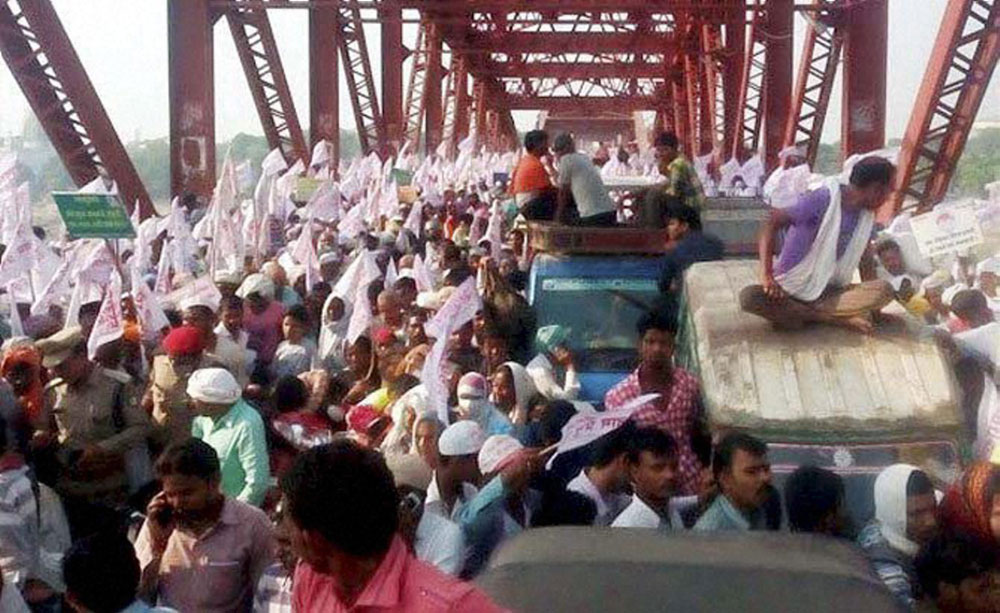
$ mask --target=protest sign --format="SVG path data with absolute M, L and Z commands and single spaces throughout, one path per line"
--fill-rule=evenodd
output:
M 53 192 L 52 197 L 64 222 L 70 237 L 75 239 L 86 238 L 105 238 L 109 239 L 126 238 L 135 238 L 135 230 L 124 207 L 120 205 L 115 196 L 107 194 L 88 194 L 72 192 Z
M 921 253 L 928 258 L 961 251 L 977 246 L 983 242 L 983 235 L 976 212 L 973 208 L 964 206 L 954 206 L 941 208 L 912 218 L 911 225 Z
M 321 179 L 309 177 L 298 177 L 295 184 L 293 200 L 297 202 L 309 202 L 323 182 Z
M 655 393 L 642 395 L 626 403 L 617 409 L 609 411 L 588 413 L 577 413 L 562 427 L 561 436 L 556 451 L 548 461 L 547 468 L 551 469 L 554 459 L 561 454 L 582 447 L 615 430 L 623 425 L 638 409 L 659 398 L 660 394 Z
M 414 172 L 398 168 L 393 168 L 390 173 L 390 181 L 395 182 L 397 186 L 401 187 L 410 186 L 413 178 Z

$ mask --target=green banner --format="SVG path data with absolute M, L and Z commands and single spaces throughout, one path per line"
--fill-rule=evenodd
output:
M 69 235 L 72 239 L 91 238 L 117 239 L 122 238 L 135 238 L 135 232 L 127 213 L 115 196 L 104 194 L 87 194 L 72 192 L 53 192 L 52 196 Z
M 414 173 L 412 172 L 397 168 L 393 168 L 390 173 L 390 177 L 397 185 L 397 187 L 401 187 L 410 186 L 411 184 Z

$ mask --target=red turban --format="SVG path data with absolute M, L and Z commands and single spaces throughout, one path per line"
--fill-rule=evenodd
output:
M 192 326 L 184 325 L 171 330 L 163 340 L 163 346 L 169 356 L 185 356 L 200 353 L 204 348 L 204 340 L 200 330 Z

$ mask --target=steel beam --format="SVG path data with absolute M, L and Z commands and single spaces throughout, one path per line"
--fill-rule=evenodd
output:
M 140 208 L 140 216 L 145 217 L 153 213 L 152 203 L 54 9 L 48 0 L 39 0 L 32 2 L 18 2 L 19 10 L 10 2 L 0 0 L 0 50 L 20 88 L 75 184 L 81 187 L 101 175 L 116 181 L 123 204 L 131 212 L 137 202 Z
M 688 106 L 685 80 L 682 78 L 677 78 L 672 84 L 673 116 L 673 125 L 679 145 L 685 154 L 690 158 L 694 155 L 690 147 Z
M 863 3 L 854 3 L 846 16 L 847 21 L 844 48 L 844 57 L 842 131 L 842 148 L 844 156 L 882 148 L 885 142 L 887 47 L 888 23 L 888 0 L 869 0 Z
M 601 97 L 547 96 L 532 96 L 508 95 L 503 103 L 503 107 L 512 110 L 535 110 L 544 109 L 552 113 L 564 114 L 577 113 L 606 112 L 630 112 L 640 110 L 656 110 L 658 102 L 654 96 L 605 96 Z
M 550 54 L 566 53 L 583 54 L 635 53 L 655 54 L 669 52 L 673 47 L 673 38 L 672 34 L 607 33 L 603 32 L 582 34 L 573 32 L 498 32 L 492 33 L 470 32 L 463 44 L 448 45 L 454 50 L 467 54 L 487 54 L 500 53 L 510 55 L 525 53 Z
M 404 128 L 403 105 L 403 87 L 402 66 L 404 59 L 404 50 L 402 42 L 402 10 L 398 0 L 382 0 L 379 12 L 381 20 L 381 47 L 382 117 L 385 125 L 386 140 L 398 151 L 402 143 Z
M 428 155 L 433 153 L 441 142 L 443 135 L 443 106 L 442 91 L 444 76 L 444 72 L 442 64 L 442 39 L 439 26 L 431 22 L 425 31 L 427 53 L 425 73 L 426 79 L 424 88 L 425 140 L 425 151 Z
M 171 192 L 174 197 L 190 192 L 206 201 L 211 197 L 215 182 L 216 154 L 214 111 L 213 19 L 208 0 L 168 0 L 168 25 L 171 167 Z
M 737 129 L 731 133 L 731 156 L 742 162 L 760 149 L 761 128 L 763 123 L 765 75 L 766 71 L 767 34 L 766 13 L 755 12 L 746 37 L 747 48 L 743 58 L 740 81 L 739 103 L 737 107 Z M 765 0 L 754 0 L 753 8 L 766 7 Z
M 766 169 L 773 169 L 777 164 L 778 154 L 783 145 L 786 118 L 788 117 L 791 103 L 793 51 L 793 8 L 794 0 L 767 0 L 767 40 L 765 56 L 766 68 L 764 79 L 764 147 L 763 158 Z
M 340 2 L 338 12 L 340 35 L 339 43 L 341 55 L 345 70 L 344 74 L 351 95 L 360 145 L 364 154 L 383 149 L 386 142 L 385 127 L 381 114 L 363 26 L 360 15 L 360 10 L 354 2 Z
M 568 79 L 606 79 L 629 78 L 661 79 L 665 76 L 662 63 L 642 62 L 562 62 L 546 61 L 521 63 L 509 62 L 493 62 L 489 74 L 497 78 L 545 78 Z
M 464 57 L 455 55 L 454 59 L 456 108 L 454 120 L 455 124 L 454 131 L 454 138 L 456 145 L 469 135 L 471 103 L 468 89 L 469 85 L 467 63 Z
M 724 139 L 723 146 L 727 146 L 729 141 L 725 140 L 736 134 L 740 124 L 740 90 L 746 43 L 745 12 L 733 15 L 725 24 L 725 50 L 722 79 L 723 84 L 725 111 Z M 746 0 L 740 0 L 741 5 Z M 725 152 L 731 156 L 731 151 Z
M 339 29 L 337 11 L 332 3 L 317 7 L 309 12 L 310 133 L 311 146 L 325 139 L 332 144 L 334 160 L 333 168 L 338 168 L 340 155 L 339 122 L 339 90 L 338 65 Z
M 888 217 L 904 206 L 914 206 L 919 211 L 928 210 L 943 199 L 1000 56 L 1000 0 L 949 0 L 902 144 L 898 167 L 896 189 L 882 217 Z
M 266 11 L 248 8 L 234 8 L 227 12 L 226 16 L 234 41 L 269 147 L 280 149 L 290 166 L 297 158 L 309 162 L 309 154 L 287 82 L 276 43 Z
M 820 143 L 840 59 L 843 41 L 843 30 L 832 23 L 818 17 L 809 24 L 804 43 L 795 90 L 792 99 L 792 107 L 786 124 L 784 142 L 785 146 L 795 145 L 804 149 L 808 163 L 814 165 Z M 842 0 L 827 0 L 831 6 L 839 5 Z

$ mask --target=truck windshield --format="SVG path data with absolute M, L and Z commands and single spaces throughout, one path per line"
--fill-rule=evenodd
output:
M 616 279 L 575 277 L 559 278 L 544 278 L 534 306 L 539 316 L 538 326 L 558 324 L 568 328 L 570 333 L 568 345 L 577 357 L 579 371 L 584 372 L 627 372 L 637 364 L 637 335 L 635 327 L 640 316 L 652 308 L 659 296 L 656 279 Z

